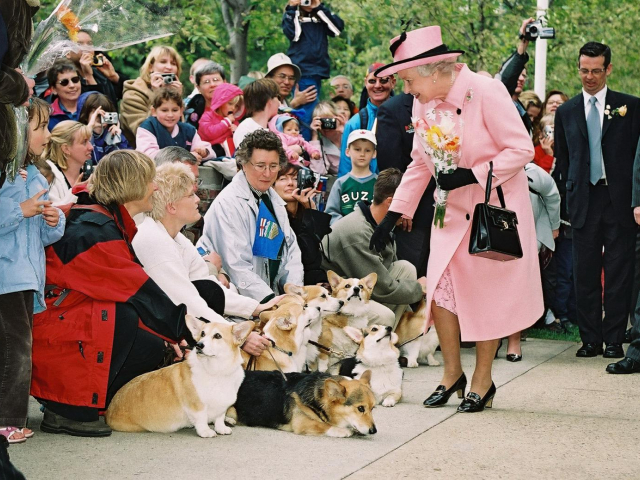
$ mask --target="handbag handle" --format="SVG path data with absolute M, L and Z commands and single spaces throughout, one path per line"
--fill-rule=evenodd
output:
M 485 192 L 485 204 L 489 205 L 491 188 L 492 188 L 492 181 L 493 163 L 494 162 L 490 161 L 490 168 L 488 174 Z M 503 192 L 501 185 L 496 188 L 501 207 L 506 210 L 506 206 Z

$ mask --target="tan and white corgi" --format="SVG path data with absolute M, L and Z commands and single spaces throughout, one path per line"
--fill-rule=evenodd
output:
M 361 279 L 353 278 L 343 278 L 332 271 L 328 271 L 327 276 L 332 289 L 332 295 L 343 303 L 339 313 L 329 315 L 323 318 L 322 331 L 318 343 L 346 355 L 353 355 L 359 346 L 342 330 L 346 325 L 362 330 L 368 326 L 369 301 L 377 280 L 377 273 L 372 273 Z M 318 371 L 326 371 L 330 363 L 334 363 L 341 358 L 322 349 L 320 349 L 318 356 Z
M 352 378 L 359 379 L 367 371 L 371 372 L 370 385 L 378 404 L 387 407 L 392 407 L 401 399 L 403 374 L 399 361 L 400 351 L 395 346 L 398 340 L 398 336 L 392 332 L 392 326 L 372 325 L 364 331 L 347 326 L 343 328 L 351 339 L 359 345 L 355 357 L 341 361 L 330 369 L 329 373 L 336 374 Z
M 253 370 L 275 370 L 279 368 L 285 372 L 298 372 L 302 370 L 306 361 L 307 345 L 310 335 L 309 323 L 319 317 L 319 307 L 307 307 L 291 302 L 280 306 L 275 310 L 265 311 L 260 314 L 261 322 L 265 324 L 262 330 L 265 337 L 273 342 L 273 346 L 269 348 L 258 357 L 254 357 L 249 368 Z M 243 364 L 246 368 L 252 356 L 243 351 Z
M 422 300 L 415 312 L 405 312 L 398 323 L 395 332 L 398 336 L 398 343 L 401 356 L 407 357 L 407 367 L 412 368 L 418 367 L 421 364 L 428 364 L 430 366 L 438 366 L 441 364 L 435 359 L 434 354 L 439 344 L 439 340 L 436 332 L 435 325 L 431 327 L 428 332 L 424 333 L 427 327 L 426 306 L 426 301 Z
M 284 290 L 287 294 L 284 298 L 288 301 L 299 301 L 292 298 L 295 297 L 310 307 L 317 307 L 320 309 L 318 317 L 310 322 L 309 326 L 310 334 L 309 340 L 313 342 L 318 342 L 322 331 L 322 319 L 327 316 L 339 312 L 344 302 L 332 296 L 330 292 L 325 288 L 317 285 L 303 286 L 299 286 L 292 284 L 286 284 Z M 310 370 L 317 370 L 318 348 L 311 344 L 307 345 L 306 364 Z
M 186 323 L 197 343 L 196 349 L 188 354 L 185 361 L 134 378 L 116 393 L 105 414 L 105 420 L 111 428 L 118 431 L 133 432 L 147 431 L 170 433 L 184 428 L 194 426 L 199 437 L 214 437 L 218 434 L 225 435 L 231 434 L 231 430 L 225 423 L 225 415 L 228 408 L 235 403 L 238 390 L 244 378 L 240 347 L 253 328 L 255 322 L 247 321 L 238 324 L 214 323 L 205 323 L 187 314 Z M 209 423 L 214 423 L 214 429 L 210 428 Z

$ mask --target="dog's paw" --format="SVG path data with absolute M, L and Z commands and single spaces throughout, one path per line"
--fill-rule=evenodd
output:
M 229 435 L 232 433 L 232 429 L 229 427 L 225 425 L 221 426 L 216 426 L 214 431 L 221 435 Z
M 217 436 L 216 432 L 212 429 L 208 427 L 206 428 L 196 428 L 197 433 L 200 437 L 205 438 L 212 438 Z
M 233 417 L 226 416 L 225 419 L 225 423 L 231 426 L 236 426 L 237 422 L 236 419 L 232 418 Z
M 407 368 L 415 368 L 419 367 L 419 363 L 415 360 L 408 360 L 407 363 Z
M 354 434 L 353 433 L 350 429 L 340 427 L 336 427 L 334 426 L 329 429 L 326 433 L 327 436 L 338 438 L 343 438 L 350 437 Z
M 396 405 L 397 401 L 394 397 L 390 396 L 389 396 L 385 398 L 384 398 L 381 404 L 384 407 L 392 407 Z
M 429 355 L 427 358 L 429 367 L 430 366 L 439 366 L 440 364 L 440 362 L 436 360 L 434 356 L 433 355 Z

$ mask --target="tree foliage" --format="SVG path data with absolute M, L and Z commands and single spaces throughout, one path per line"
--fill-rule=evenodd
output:
M 329 41 L 334 73 L 347 74 L 358 84 L 363 77 L 367 65 L 375 61 L 386 62 L 392 60 L 388 49 L 389 39 L 402 32 L 402 23 L 412 19 L 411 28 L 436 24 L 441 26 L 444 42 L 452 48 L 466 50 L 461 59 L 473 69 L 495 73 L 516 46 L 518 29 L 522 19 L 536 14 L 536 0 L 441 0 L 437 2 L 418 2 L 411 0 L 327 0 L 328 5 L 345 20 L 346 27 L 340 37 Z M 196 58 L 208 57 L 228 67 L 236 61 L 236 76 L 251 70 L 265 71 L 267 58 L 274 53 L 287 50 L 288 42 L 281 31 L 281 18 L 287 0 L 160 0 L 156 3 L 168 2 L 181 9 L 183 17 L 182 27 L 174 36 L 147 44 L 137 45 L 112 53 L 117 69 L 135 77 L 153 43 L 162 43 L 174 46 L 185 59 L 185 71 Z M 640 90 L 633 74 L 640 56 L 640 46 L 634 40 L 634 19 L 640 18 L 640 3 L 635 0 L 551 0 L 547 17 L 548 25 L 556 28 L 557 38 L 548 42 L 547 87 L 563 89 L 571 96 L 579 91 L 580 84 L 577 72 L 577 53 L 581 45 L 591 40 L 606 43 L 612 47 L 614 69 L 609 82 L 612 88 L 634 94 L 640 94 Z M 247 29 L 246 57 L 233 60 L 239 51 L 234 33 L 241 34 L 243 27 Z M 56 4 L 50 0 L 42 0 L 43 7 L 38 18 L 48 15 Z M 530 60 L 529 71 L 533 78 L 534 44 L 529 47 Z M 230 16 L 225 24 L 223 6 Z M 181 79 L 187 81 L 186 71 Z

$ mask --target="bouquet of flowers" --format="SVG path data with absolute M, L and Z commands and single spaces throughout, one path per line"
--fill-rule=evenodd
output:
M 435 108 L 427 113 L 426 118 L 412 118 L 415 131 L 424 150 L 431 158 L 434 163 L 437 183 L 438 175 L 442 173 L 449 174 L 456 170 L 460 156 L 460 138 L 455 132 L 455 123 L 451 112 L 443 111 L 439 112 L 440 120 L 439 124 L 434 123 L 430 125 L 428 121 L 436 121 L 436 116 Z M 434 225 L 439 228 L 443 228 L 449 191 L 443 190 L 437 184 L 436 191 L 436 202 L 434 216 Z

